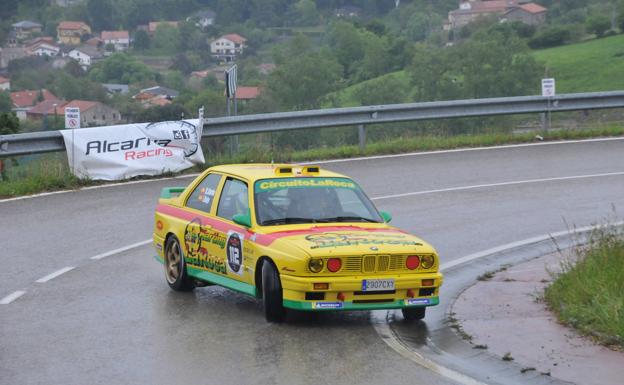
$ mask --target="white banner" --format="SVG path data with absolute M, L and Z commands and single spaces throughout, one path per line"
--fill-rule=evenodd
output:
M 177 172 L 205 162 L 200 145 L 202 129 L 198 119 L 191 120 L 133 124 L 68 130 L 61 130 L 66 146 L 69 164 L 75 175 L 81 178 L 89 178 L 95 180 L 120 180 L 142 175 L 159 175 L 166 172 Z

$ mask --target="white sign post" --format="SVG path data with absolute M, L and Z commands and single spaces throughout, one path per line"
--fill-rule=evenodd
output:
M 66 107 L 65 110 L 65 128 L 68 129 L 79 129 L 80 127 L 80 109 L 75 107 Z
M 542 80 L 542 96 L 548 97 L 548 102 L 547 120 L 546 116 L 542 115 L 543 124 L 543 128 L 546 132 L 550 128 L 551 122 L 550 105 L 551 107 L 551 98 L 556 95 L 555 80 L 554 78 L 546 78 Z
M 553 97 L 556 95 L 555 84 L 555 79 L 553 78 L 545 78 L 547 79 L 542 79 L 542 96 L 547 97 Z

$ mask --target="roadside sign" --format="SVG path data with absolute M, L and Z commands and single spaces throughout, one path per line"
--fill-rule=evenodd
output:
M 542 79 L 542 96 L 549 97 L 551 97 L 555 96 L 555 79 L 553 78 L 545 78 L 547 79 Z
M 226 91 L 226 95 L 228 98 L 232 98 L 236 95 L 237 81 L 237 65 L 235 64 L 225 71 Z
M 65 110 L 65 128 L 68 129 L 79 129 L 80 127 L 80 109 L 75 107 L 66 107 Z

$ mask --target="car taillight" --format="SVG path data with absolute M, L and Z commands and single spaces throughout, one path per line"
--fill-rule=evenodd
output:
M 413 255 L 411 255 L 407 257 L 406 262 L 406 266 L 408 269 L 413 270 L 419 267 L 420 263 L 420 259 L 419 256 Z
M 331 258 L 327 260 L 327 269 L 331 272 L 336 272 L 340 270 L 341 266 L 341 259 L 339 258 Z

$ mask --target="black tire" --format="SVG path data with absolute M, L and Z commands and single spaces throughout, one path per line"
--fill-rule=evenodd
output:
M 183 251 L 178 240 L 174 235 L 168 238 L 165 247 L 164 259 L 165 277 L 167 282 L 171 289 L 175 291 L 182 291 L 186 292 L 191 291 L 195 288 L 195 282 L 187 274 Z
M 425 318 L 426 308 L 427 307 L 416 307 L 412 308 L 403 308 L 402 311 L 403 316 L 406 321 L 410 321 L 421 320 Z
M 284 321 L 286 317 L 286 310 L 283 306 L 283 294 L 279 275 L 272 263 L 265 261 L 262 266 L 262 287 L 263 301 L 265 317 L 268 322 L 273 322 L 280 323 Z

